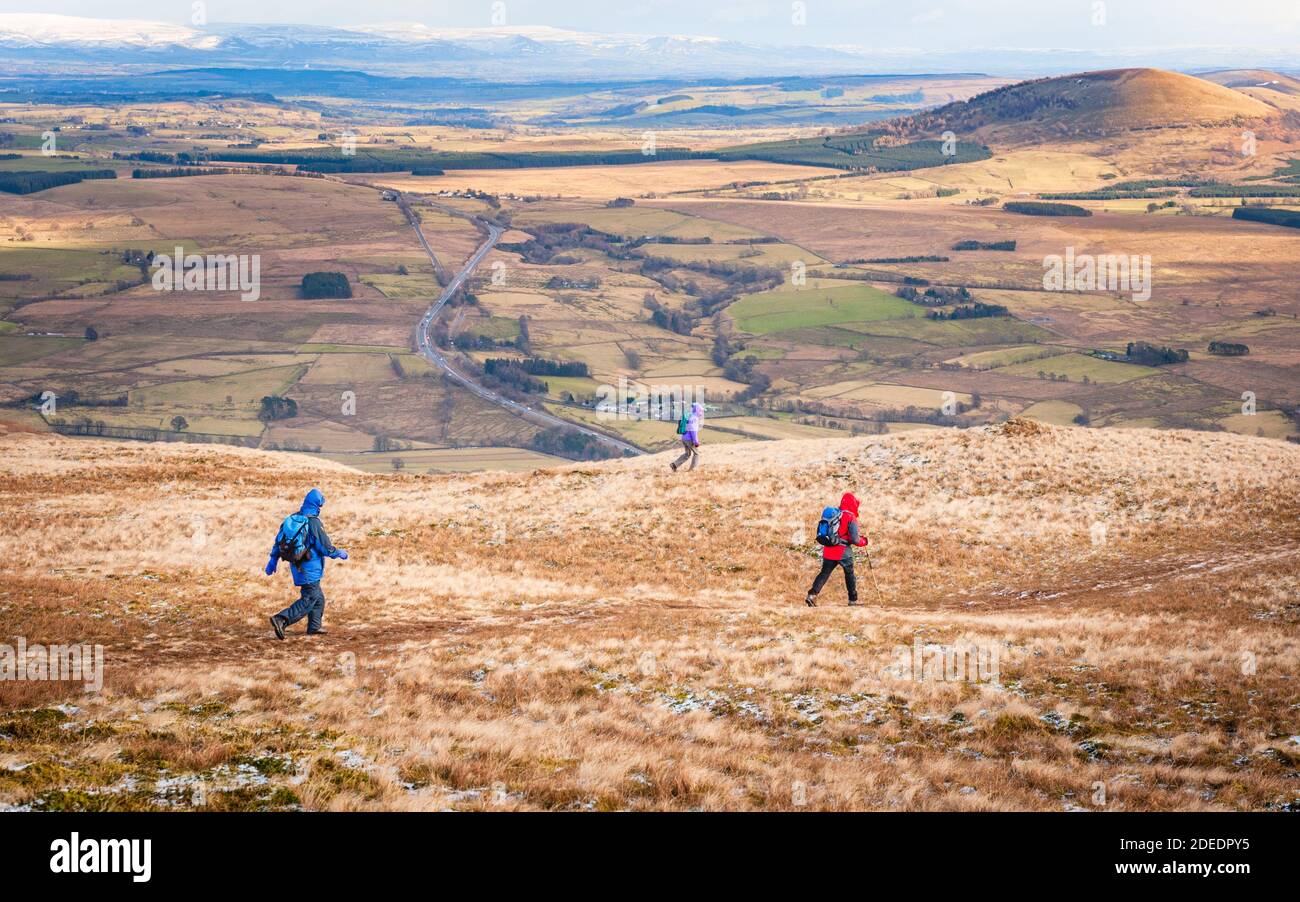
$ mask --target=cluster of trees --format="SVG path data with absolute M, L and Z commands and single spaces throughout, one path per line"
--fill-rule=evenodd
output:
M 72 420 L 54 419 L 49 424 L 54 431 L 62 435 L 90 437 L 102 437 L 153 442 L 166 441 L 184 441 L 192 443 L 226 444 L 244 447 L 257 447 L 261 436 L 243 436 L 220 434 L 187 432 L 188 422 L 182 428 L 169 430 L 156 427 L 112 426 L 102 421 L 83 417 Z M 174 417 L 173 428 L 177 420 L 184 421 L 184 417 Z
M 644 304 L 651 312 L 650 321 L 657 326 L 680 335 L 690 335 L 696 323 L 696 318 L 685 310 L 673 310 L 662 305 L 654 295 L 647 295 Z
M 755 293 L 771 289 L 783 284 L 785 277 L 783 271 L 774 267 L 749 265 L 732 261 L 680 261 L 643 255 L 639 273 L 657 282 L 670 291 L 682 291 L 696 299 L 691 305 L 691 312 L 700 318 L 712 315 L 742 294 Z M 690 280 L 683 280 L 676 276 L 675 270 L 699 273 L 721 281 L 723 285 L 717 288 L 705 288 Z
M 1293 228 L 1300 228 L 1300 211 L 1287 210 L 1256 206 L 1244 206 L 1233 209 L 1233 219 L 1259 222 Z
M 529 447 L 541 452 L 578 460 L 599 460 L 617 456 L 617 452 L 593 436 L 576 430 L 558 426 L 538 431 L 529 442 Z
M 116 159 L 187 166 L 203 164 L 209 161 L 211 155 L 201 152 L 186 152 L 170 153 L 154 151 L 142 151 L 129 153 L 114 152 L 112 158 Z
M 574 361 L 559 361 L 537 357 L 528 357 L 521 360 L 514 361 L 527 373 L 538 376 L 569 377 L 589 377 L 589 369 L 586 363 Z
M 518 325 L 519 333 L 515 341 L 516 347 L 525 354 L 531 354 L 532 350 L 529 320 L 526 315 L 521 315 L 518 319 Z
M 377 435 L 373 438 L 372 445 L 372 450 L 375 452 L 384 453 L 411 450 L 411 442 L 399 440 L 383 435 Z
M 668 245 L 676 245 L 695 246 L 710 245 L 714 242 L 710 236 L 690 237 L 668 236 L 656 236 L 652 238 L 648 236 L 641 236 L 627 243 L 626 248 L 635 249 L 649 243 Z M 729 242 L 741 244 L 750 242 L 745 241 Z
M 1128 362 L 1150 366 L 1156 366 L 1186 362 L 1190 358 L 1187 350 L 1161 346 L 1157 347 L 1146 342 L 1128 342 L 1125 357 Z
M 1001 316 L 1008 315 L 1008 308 L 1002 305 L 988 304 L 978 301 L 972 304 L 954 307 L 950 310 L 931 310 L 926 313 L 928 318 L 936 320 L 957 320 Z
M 504 347 L 517 347 L 515 339 L 496 339 L 481 333 L 463 333 L 457 337 L 457 346 L 465 348 L 490 349 Z M 435 343 L 440 347 L 449 347 L 448 328 L 440 322 L 435 325 L 434 334 Z
M 600 288 L 601 282 L 598 278 L 580 279 L 571 279 L 556 275 L 551 278 L 543 286 L 549 290 L 594 290 Z
M 1003 210 L 1024 215 L 1043 216 L 1076 217 L 1088 217 L 1092 215 L 1092 211 L 1074 204 L 1050 202 L 1020 201 L 1011 201 L 1003 204 Z
M 959 101 L 892 122 L 893 129 L 901 133 L 936 133 L 951 129 L 960 132 L 978 128 L 993 122 L 1023 120 L 1040 111 L 1054 109 L 1068 110 L 1074 108 L 1077 103 L 1050 85 L 1045 85 L 1047 78 L 1000 87 L 963 101 Z
M 296 401 L 286 397 L 272 395 L 261 398 L 258 419 L 264 422 L 270 422 L 293 418 L 297 416 L 298 408 Z
M 1280 198 L 1300 196 L 1300 186 L 1292 185 L 1288 186 L 1268 185 L 1211 185 L 1192 189 L 1188 194 L 1193 197 L 1213 198 L 1236 197 L 1253 197 Z
M 577 258 L 564 252 L 579 247 L 596 251 L 615 260 L 639 262 L 638 273 L 655 281 L 668 291 L 685 293 L 696 299 L 683 311 L 670 311 L 656 303 L 646 305 L 651 311 L 651 319 L 658 325 L 680 334 L 689 334 L 699 319 L 712 315 L 741 294 L 761 291 L 776 287 L 784 282 L 784 272 L 773 267 L 756 266 L 734 261 L 680 261 L 651 255 L 642 250 L 647 240 L 640 238 L 625 242 L 618 236 L 593 229 L 583 224 L 561 223 L 534 227 L 527 242 L 500 245 L 503 250 L 519 253 L 528 263 L 562 265 L 578 262 Z M 721 286 L 709 287 L 696 280 L 680 276 L 682 272 L 697 273 L 722 282 Z M 690 239 L 681 243 L 697 243 Z
M 138 169 L 133 170 L 132 179 L 175 178 L 194 176 L 244 174 L 257 173 L 261 171 L 247 168 L 243 169 L 208 167 L 182 167 L 178 168 L 160 168 Z
M 55 172 L 41 170 L 0 172 L 0 192 L 22 195 L 33 193 L 68 184 L 74 184 L 84 180 L 116 179 L 116 172 L 112 169 L 100 170 L 68 171 Z
M 531 239 L 520 243 L 504 243 L 499 246 L 504 251 L 520 254 L 526 262 L 536 264 L 566 265 L 578 262 L 577 258 L 565 254 L 564 251 L 580 248 L 592 249 L 617 259 L 630 259 L 630 253 L 620 245 L 620 237 L 593 229 L 583 224 L 561 223 L 540 225 L 531 228 Z
M 1008 240 L 988 242 L 982 242 L 977 240 L 969 239 L 957 242 L 953 246 L 953 251 L 971 251 L 978 250 L 1001 251 L 1014 251 L 1017 246 L 1017 240 Z
M 758 358 L 752 355 L 733 356 L 723 367 L 725 376 L 730 380 L 746 384 L 746 388 L 734 396 L 733 400 L 738 403 L 747 403 L 760 396 L 771 387 L 771 379 L 768 375 L 757 370 Z
M 1151 191 L 1145 190 L 1124 190 L 1117 186 L 1087 191 L 1069 192 L 1054 192 L 1039 194 L 1040 198 L 1053 201 L 1068 200 L 1104 200 L 1161 198 L 1174 196 L 1178 192 L 1168 189 Z
M 947 287 L 928 287 L 923 292 L 911 285 L 904 285 L 895 292 L 898 297 L 923 306 L 935 307 L 972 301 L 973 297 L 969 290 L 964 287 L 951 288 Z
M 1211 341 L 1208 346 L 1208 353 L 1221 356 L 1244 356 L 1249 354 L 1249 348 L 1246 344 L 1218 341 Z
M 758 363 L 758 358 L 752 354 L 743 356 L 734 356 L 723 364 L 724 375 L 732 381 L 749 384 L 760 374 L 756 373 L 755 368 Z
M 301 284 L 301 297 L 308 299 L 337 298 L 352 298 L 352 291 L 347 276 L 340 272 L 314 272 L 304 275 Z
M 548 384 L 530 375 L 518 360 L 506 358 L 489 358 L 484 362 L 483 369 L 485 380 L 497 388 L 514 390 L 516 392 L 527 394 L 545 394 L 548 390 Z
M 711 355 L 712 362 L 719 367 L 725 366 L 729 359 L 738 352 L 744 349 L 745 345 L 741 343 L 733 342 L 727 334 L 719 332 L 714 339 Z
M 94 398 L 82 397 L 79 392 L 69 389 L 57 394 L 57 406 L 61 408 L 81 407 L 86 408 L 115 408 L 128 406 L 128 396 L 124 394 L 117 396 L 105 398 Z M 44 403 L 43 392 L 36 392 L 15 403 L 13 406 L 38 408 Z
M 733 342 L 728 335 L 720 332 L 715 336 L 711 357 L 715 365 L 722 367 L 727 379 L 745 384 L 747 388 L 736 394 L 733 399 L 736 403 L 749 403 L 763 394 L 771 387 L 771 378 L 757 369 L 759 361 L 755 355 L 742 355 L 746 345 L 739 342 Z
M 1046 193 L 1038 195 L 1044 200 L 1101 200 L 1159 198 L 1174 196 L 1178 191 L 1172 189 L 1188 187 L 1194 189 L 1192 194 L 1196 194 L 1199 190 L 1216 187 L 1216 183 L 1193 177 L 1166 179 L 1146 179 L 1122 181 L 1106 187 L 1087 191 Z

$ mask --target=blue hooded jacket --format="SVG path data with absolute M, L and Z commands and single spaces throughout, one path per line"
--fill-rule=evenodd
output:
M 300 513 L 308 518 L 309 522 L 307 545 L 312 555 L 300 565 L 291 564 L 292 575 L 295 586 L 303 586 L 320 582 L 323 578 L 326 558 L 340 558 L 340 551 L 333 546 L 319 521 L 319 514 L 325 502 L 323 494 L 314 487 L 306 496 L 300 509 Z M 274 544 L 271 551 L 271 559 L 276 560 L 279 556 Z

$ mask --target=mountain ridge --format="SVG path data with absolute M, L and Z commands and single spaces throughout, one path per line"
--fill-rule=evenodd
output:
M 347 27 L 283 24 L 212 24 L 203 28 L 164 22 L 86 18 L 42 13 L 0 13 L 0 65 L 16 72 L 33 60 L 83 72 L 155 65 L 319 65 L 500 80 L 503 61 L 511 63 L 510 77 L 601 77 L 809 75 L 983 71 L 1022 76 L 1106 68 L 1138 62 L 1164 68 L 1228 69 L 1249 59 L 1253 65 L 1280 68 L 1300 66 L 1300 53 L 1293 48 L 1244 50 L 1231 47 L 1129 48 L 1101 51 L 1046 47 L 989 47 L 958 50 L 875 47 L 842 44 L 814 46 L 756 44 L 704 35 L 598 34 L 539 26 L 506 26 L 495 28 L 432 28 L 416 23 L 382 23 Z

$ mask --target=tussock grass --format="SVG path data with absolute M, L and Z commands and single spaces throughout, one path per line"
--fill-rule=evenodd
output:
M 105 644 L 109 673 L 97 696 L 65 683 L 0 683 L 0 804 L 39 808 L 576 809 L 1268 809 L 1296 805 L 1299 513 L 1300 448 L 1227 434 L 1080 430 L 1018 421 L 997 428 L 712 447 L 694 474 L 670 474 L 665 456 L 517 473 L 371 476 L 312 459 L 227 448 L 121 445 L 15 434 L 1 440 L 0 621 L 11 638 Z M 325 639 L 271 640 L 265 618 L 292 598 L 286 577 L 260 574 L 275 526 L 313 484 L 326 493 L 325 525 L 353 560 L 328 565 Z M 833 577 L 815 610 L 801 604 L 817 563 L 811 540 L 817 513 L 847 489 L 859 495 L 882 599 L 858 566 L 864 608 L 843 608 L 843 584 Z M 916 681 L 898 668 L 914 648 L 943 649 L 966 643 L 999 652 L 997 681 Z

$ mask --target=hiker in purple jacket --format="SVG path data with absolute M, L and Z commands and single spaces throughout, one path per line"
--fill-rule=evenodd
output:
M 691 410 L 688 416 L 685 431 L 681 434 L 681 439 L 684 449 L 682 455 L 669 465 L 674 472 L 689 460 L 690 464 L 688 470 L 693 470 L 699 462 L 699 449 L 700 445 L 699 434 L 702 428 L 703 405 L 697 402 L 692 404 Z

